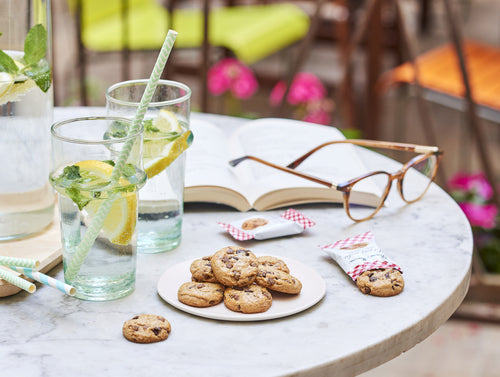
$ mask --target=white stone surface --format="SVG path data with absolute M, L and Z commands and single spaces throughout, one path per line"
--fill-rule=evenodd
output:
M 448 319 L 464 298 L 468 285 L 472 252 L 472 234 L 466 218 L 452 199 L 435 184 L 422 200 L 410 205 L 402 205 L 394 188 L 390 194 L 392 205 L 384 209 L 372 220 L 357 224 L 351 222 L 339 205 L 312 205 L 296 207 L 317 224 L 300 235 L 261 241 L 236 242 L 217 225 L 218 220 L 228 222 L 235 221 L 244 214 L 228 208 L 214 205 L 186 205 L 182 243 L 176 250 L 162 254 L 138 256 L 136 289 L 131 295 L 119 300 L 107 302 L 87 302 L 66 296 L 51 288 L 39 285 L 35 294 L 21 293 L 0 300 L 0 368 L 2 376 L 142 376 L 244 377 L 257 376 L 352 376 L 379 365 L 409 349 L 429 335 Z M 326 282 L 327 295 L 315 306 L 301 313 L 285 318 L 259 322 L 228 322 L 200 318 L 175 309 L 161 299 L 156 290 L 157 281 L 168 267 L 183 261 L 207 255 L 225 246 L 234 244 L 245 246 L 260 254 L 281 255 L 296 259 L 316 270 Z M 404 269 L 405 289 L 400 295 L 388 299 L 363 295 L 343 271 L 318 246 L 364 232 L 372 231 L 385 254 Z M 152 313 L 165 316 L 172 324 L 172 333 L 166 341 L 153 344 L 134 344 L 124 339 L 120 330 L 124 321 L 139 313 Z M 380 170 L 395 163 L 367 152 L 365 158 L 367 165 Z M 229 127 L 234 127 L 240 122 L 236 119 L 216 116 L 203 117 Z M 82 116 L 82 109 L 57 109 L 56 118 Z M 62 266 L 49 272 L 56 278 L 63 279 Z M 87 108 L 86 114 L 103 114 L 103 109 Z M 192 120 L 200 119 L 201 114 L 193 114 Z

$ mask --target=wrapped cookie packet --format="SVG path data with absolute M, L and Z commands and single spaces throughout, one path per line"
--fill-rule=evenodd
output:
M 335 260 L 340 267 L 355 281 L 357 280 L 360 275 L 367 271 L 382 269 L 395 269 L 402 273 L 402 269 L 398 265 L 387 258 L 376 243 L 374 235 L 370 230 L 368 232 L 327 245 L 320 246 L 331 258 Z
M 297 234 L 301 233 L 307 228 L 314 226 L 315 222 L 308 218 L 298 211 L 294 209 L 289 209 L 279 216 L 276 214 L 259 213 L 230 223 L 218 222 L 219 225 L 236 239 L 241 241 L 255 239 L 260 240 Z

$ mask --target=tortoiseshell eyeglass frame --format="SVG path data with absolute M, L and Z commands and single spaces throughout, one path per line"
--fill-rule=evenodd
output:
M 402 199 L 407 203 L 413 203 L 422 198 L 435 178 L 441 157 L 442 158 L 443 152 L 438 147 L 403 143 L 360 139 L 346 139 L 341 140 L 326 142 L 312 149 L 286 166 L 281 166 L 250 155 L 245 156 L 229 161 L 229 164 L 234 167 L 243 161 L 249 159 L 274 168 L 300 177 L 339 191 L 343 192 L 343 206 L 349 218 L 356 222 L 364 221 L 372 218 L 383 206 L 392 185 L 392 181 L 397 180 L 397 188 Z M 352 179 L 345 182 L 336 184 L 311 175 L 294 170 L 298 166 L 309 157 L 316 152 L 325 147 L 333 144 L 351 144 L 364 147 L 372 148 L 396 150 L 417 153 L 419 154 L 403 165 L 401 169 L 393 173 L 389 173 L 385 171 L 374 171 Z M 369 216 L 361 219 L 353 218 L 349 210 L 349 199 L 352 187 L 360 181 L 376 174 L 386 174 L 388 177 L 388 182 L 381 197 L 380 203 Z M 419 197 L 412 200 L 407 200 L 404 195 L 403 188 L 403 181 L 406 172 L 410 167 L 434 155 L 436 159 L 435 166 L 429 177 L 429 184 Z

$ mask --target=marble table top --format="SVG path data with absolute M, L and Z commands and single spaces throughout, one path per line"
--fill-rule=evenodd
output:
M 138 256 L 136 289 L 131 295 L 113 302 L 86 302 L 62 294 L 54 289 L 37 284 L 37 292 L 31 295 L 24 292 L 0 300 L 0 369 L 3 376 L 161 376 L 247 377 L 262 376 L 353 376 L 388 361 L 422 341 L 447 320 L 463 300 L 468 288 L 472 255 L 472 234 L 467 220 L 455 202 L 438 185 L 433 185 L 422 201 L 409 205 L 401 204 L 394 189 L 390 194 L 391 204 L 370 221 L 355 224 L 347 218 L 341 207 L 336 205 L 309 205 L 295 207 L 316 222 L 315 226 L 296 236 L 262 241 L 236 242 L 216 224 L 218 220 L 233 221 L 240 219 L 244 214 L 223 206 L 191 204 L 186 205 L 181 246 L 173 251 L 160 254 Z M 164 271 L 175 264 L 207 255 L 225 246 L 236 244 L 245 246 L 260 254 L 281 255 L 301 262 L 318 272 L 326 283 L 326 296 L 308 310 L 284 318 L 255 322 L 233 322 L 202 318 L 176 309 L 164 301 L 157 292 L 157 284 Z M 397 262 L 404 269 L 405 289 L 399 296 L 380 298 L 362 294 L 344 272 L 318 246 L 371 230 L 374 234 L 378 244 L 388 257 Z M 166 341 L 152 344 L 135 344 L 124 339 L 120 330 L 124 321 L 139 313 L 153 313 L 165 316 L 172 324 L 172 333 Z M 236 127 L 242 120 L 221 116 L 193 114 L 192 120 L 206 119 L 224 127 Z M 368 166 L 393 168 L 394 161 L 369 154 L 364 157 Z M 56 109 L 56 119 L 83 114 L 81 109 L 62 109 Z M 62 280 L 63 273 L 60 265 L 49 274 Z M 84 110 L 88 115 L 103 114 L 102 109 L 89 108 Z

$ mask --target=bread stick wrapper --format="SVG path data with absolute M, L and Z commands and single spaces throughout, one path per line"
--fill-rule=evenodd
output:
M 221 227 L 231 234 L 232 237 L 241 241 L 253 239 L 260 240 L 298 234 L 303 232 L 307 228 L 314 226 L 315 222 L 308 218 L 298 211 L 290 209 L 280 215 L 260 213 L 242 219 L 234 222 L 229 223 L 217 222 Z
M 376 243 L 375 238 L 372 232 L 368 232 L 330 244 L 319 247 L 326 252 L 354 281 L 364 272 L 369 270 L 385 268 L 393 268 L 398 270 L 402 273 L 402 269 L 395 263 L 388 259 Z

